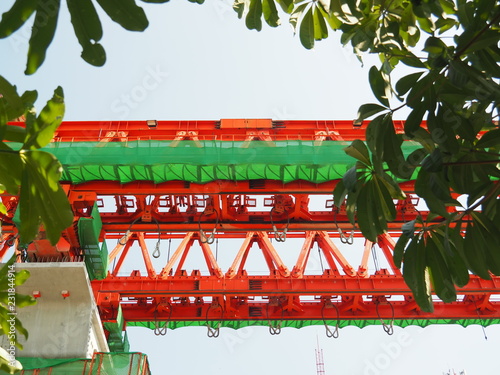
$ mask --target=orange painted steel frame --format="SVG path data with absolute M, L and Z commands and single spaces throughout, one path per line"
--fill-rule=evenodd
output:
M 333 207 L 331 195 L 336 181 L 317 184 L 303 181 L 285 182 L 265 180 L 248 181 L 215 181 L 203 185 L 180 181 L 171 181 L 159 184 L 140 181 L 124 184 L 107 181 L 90 182 L 78 185 L 64 185 L 75 213 L 75 221 L 82 217 L 88 217 L 95 202 L 102 206 L 105 199 L 114 199 L 116 209 L 100 213 L 103 223 L 101 239 L 121 239 L 109 255 L 109 263 L 116 262 L 105 279 L 91 281 L 103 321 L 114 321 L 120 304 L 125 321 L 188 320 L 239 320 L 402 319 L 429 319 L 500 318 L 500 277 L 484 280 L 472 275 L 469 284 L 458 290 L 458 302 L 446 304 L 437 301 L 434 314 L 423 313 L 418 307 L 392 259 L 394 240 L 391 236 L 398 237 L 402 223 L 416 218 L 418 199 L 413 196 L 413 181 L 400 184 L 410 198 L 397 202 L 398 214 L 395 222 L 389 224 L 389 233 L 379 237 L 378 245 L 388 266 L 370 274 L 367 264 L 374 244 L 366 240 L 359 265 L 353 267 L 331 239 L 336 238 L 347 241 L 352 228 L 342 207 L 339 211 Z M 310 140 L 314 141 L 363 139 L 366 125 L 356 126 L 350 121 L 282 121 L 260 120 L 223 120 L 219 121 L 153 121 L 63 122 L 53 141 L 97 141 L 106 142 L 155 139 L 177 141 L 189 139 L 195 142 L 210 139 L 243 141 Z M 146 239 L 161 239 L 174 238 L 183 240 L 162 269 L 155 269 L 147 248 Z M 212 230 L 218 240 L 240 239 L 242 244 L 229 269 L 222 270 L 210 247 Z M 283 242 L 285 233 L 287 239 L 304 239 L 296 264 L 291 270 L 287 268 L 271 241 Z M 248 275 L 245 265 L 251 246 L 258 245 L 270 272 L 264 276 Z M 134 242 L 139 244 L 146 274 L 135 271 L 129 276 L 118 276 Z M 208 275 L 197 270 L 185 270 L 184 265 L 188 252 L 195 242 L 200 244 Z M 68 251 L 45 255 L 79 259 L 81 252 L 74 225 L 65 231 L 64 238 L 70 246 Z M 309 275 L 306 271 L 308 259 L 316 243 L 327 265 L 321 275 Z M 15 238 L 16 229 L 9 221 L 11 217 L 4 217 L 4 243 L 0 247 L 1 258 Z M 17 198 L 4 195 L 2 199 L 11 213 L 17 204 Z M 311 197 L 325 201 L 324 209 L 309 209 Z M 255 210 L 257 200 L 263 200 L 265 209 Z M 395 122 L 397 132 L 403 132 L 403 122 Z M 356 229 L 352 237 L 363 237 Z M 37 252 L 31 251 L 32 260 L 36 260 Z
M 306 231 L 303 245 L 294 268 L 289 270 L 274 247 L 267 232 L 257 231 L 247 233 L 236 256 L 228 270 L 224 272 L 219 265 L 210 247 L 197 232 L 188 232 L 163 268 L 157 271 L 152 268 L 149 252 L 145 251 L 144 234 L 140 232 L 131 233 L 110 252 L 110 261 L 119 260 L 106 279 L 92 282 L 102 319 L 106 321 L 115 319 L 117 308 L 121 305 L 125 321 L 151 321 L 264 320 L 379 319 L 440 319 L 495 318 L 499 317 L 500 302 L 497 298 L 500 291 L 500 278 L 494 277 L 490 280 L 483 280 L 473 275 L 466 286 L 458 290 L 458 302 L 446 304 L 436 301 L 436 311 L 432 314 L 422 312 L 416 304 L 398 269 L 392 261 L 393 240 L 387 233 L 379 237 L 378 245 L 382 250 L 389 268 L 377 270 L 374 274 L 368 274 L 368 256 L 374 244 L 366 240 L 361 263 L 357 269 L 349 264 L 326 231 Z M 120 269 L 133 241 L 139 241 L 147 275 L 135 271 L 129 276 L 119 276 Z M 260 248 L 270 272 L 264 276 L 249 275 L 244 267 L 250 248 L 255 244 Z M 198 270 L 186 271 L 183 265 L 194 242 L 199 242 L 209 275 L 203 274 Z M 316 242 L 327 263 L 322 275 L 306 275 L 306 263 Z

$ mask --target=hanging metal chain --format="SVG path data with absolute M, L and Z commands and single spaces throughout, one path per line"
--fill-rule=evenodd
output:
M 273 211 L 275 211 L 275 208 L 273 207 L 270 212 L 270 218 L 274 234 L 274 238 L 279 242 L 285 242 L 286 240 L 286 236 L 288 229 L 290 221 L 290 218 L 288 212 L 289 211 L 285 211 L 287 216 L 287 222 L 285 227 L 283 231 L 279 232 L 273 220 Z

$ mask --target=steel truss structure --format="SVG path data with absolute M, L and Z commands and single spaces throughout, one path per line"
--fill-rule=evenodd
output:
M 303 321 L 336 322 L 354 320 L 390 322 L 396 320 L 448 320 L 479 319 L 494 321 L 500 319 L 500 278 L 492 276 L 490 281 L 471 275 L 469 284 L 459 289 L 457 302 L 445 304 L 436 299 L 434 314 L 426 313 L 419 309 L 392 258 L 392 253 L 403 223 L 428 212 L 419 209 L 418 197 L 413 196 L 413 181 L 400 183 L 408 199 L 397 202 L 398 214 L 394 222 L 389 223 L 389 232 L 379 236 L 377 244 L 364 239 L 358 229 L 349 223 L 344 207 L 337 209 L 333 204 L 332 193 L 336 180 L 317 183 L 300 180 L 288 182 L 266 179 L 244 181 L 216 180 L 202 184 L 185 181 L 134 181 L 124 184 L 117 181 L 89 181 L 79 184 L 63 182 L 75 214 L 75 226 L 68 228 L 58 246 L 51 246 L 42 236 L 28 248 L 27 259 L 31 261 L 78 260 L 85 255 L 76 224 L 79 219 L 91 217 L 93 207 L 100 208 L 101 229 L 98 239 L 118 241 L 107 257 L 108 263 L 112 264 L 104 278 L 91 281 L 103 322 L 116 322 L 121 313 L 126 324 L 137 322 L 153 322 L 156 329 L 164 322 L 199 322 L 262 321 L 277 329 L 276 321 Z M 312 121 L 223 120 L 207 121 L 64 122 L 52 142 L 125 142 L 152 139 L 170 141 L 171 148 L 183 141 L 200 142 L 211 139 L 239 141 L 246 148 L 255 140 L 269 143 L 286 140 L 308 140 L 319 146 L 324 141 L 348 141 L 364 138 L 365 124 L 354 124 L 349 121 Z M 15 243 L 16 229 L 12 222 L 18 197 L 5 195 L 1 197 L 9 212 L 3 218 L 3 243 L 0 247 L 0 257 Z M 155 259 L 160 250 L 157 245 L 153 251 L 147 246 L 151 241 L 164 242 L 172 239 L 179 243 L 159 268 Z M 247 267 L 249 255 L 258 251 L 268 268 L 265 274 L 255 274 Z M 185 269 L 186 259 L 195 248 L 200 248 L 205 262 L 199 269 Z M 323 269 L 313 274 L 309 273 L 308 262 L 315 247 Z M 133 256 L 142 262 L 130 275 L 122 275 L 123 264 Z M 284 249 L 292 247 L 298 255 L 292 265 L 282 261 Z M 381 267 L 369 266 L 374 252 L 382 254 Z M 231 259 L 226 256 L 228 246 L 237 254 Z M 224 270 L 219 263 L 222 256 L 230 266 Z M 396 127 L 401 132 L 404 124 L 397 122 Z

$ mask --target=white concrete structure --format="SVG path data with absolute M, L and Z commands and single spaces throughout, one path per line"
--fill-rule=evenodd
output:
M 18 352 L 17 357 L 70 358 L 91 358 L 94 351 L 108 352 L 109 350 L 94 299 L 86 269 L 84 263 L 53 263 L 28 263 L 16 264 L 17 269 L 27 269 L 31 274 L 30 278 L 22 285 L 16 288 L 17 293 L 33 295 L 34 292 L 39 294 L 36 305 L 17 309 L 18 316 L 22 323 L 29 333 L 29 337 L 27 341 L 21 336 L 20 341 L 24 346 L 24 350 Z M 8 347 L 7 337 L 3 335 L 0 339 L 0 347 Z

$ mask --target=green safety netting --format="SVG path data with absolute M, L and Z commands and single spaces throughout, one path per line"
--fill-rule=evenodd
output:
M 350 326 L 361 328 L 374 325 L 382 325 L 382 321 L 378 319 L 370 319 L 366 320 L 305 320 L 284 320 L 280 322 L 276 320 L 271 320 L 271 324 L 275 327 L 280 323 L 280 327 L 301 328 L 314 325 L 323 325 L 336 326 L 338 322 L 339 328 Z M 480 325 L 484 327 L 495 324 L 500 324 L 500 319 L 486 319 L 395 319 L 392 325 L 401 327 L 414 326 L 425 327 L 434 324 L 451 324 L 460 325 L 464 327 L 474 324 Z M 213 329 L 217 326 L 238 329 L 250 326 L 270 326 L 269 320 L 227 320 L 219 322 L 210 321 L 209 324 Z M 207 321 L 169 321 L 167 329 L 175 329 L 185 327 L 198 327 L 207 325 Z M 155 329 L 157 325 L 161 328 L 165 326 L 166 322 L 128 322 L 127 325 Z M 385 324 L 391 323 L 386 319 Z
M 23 370 L 18 374 L 43 375 L 125 375 L 151 375 L 147 357 L 144 353 L 95 353 L 92 359 L 78 359 L 80 358 L 66 359 L 32 358 L 24 357 L 16 358 L 23 366 Z
M 87 218 L 80 218 L 78 221 L 78 237 L 80 242 L 80 246 L 84 252 L 87 271 L 91 280 L 105 278 L 107 274 L 108 264 L 108 254 L 106 242 L 99 243 L 99 238 L 102 226 L 102 222 L 97 205 L 95 203 L 91 213 L 91 217 Z
M 156 183 L 175 180 L 203 183 L 215 180 L 244 180 L 263 179 L 280 180 L 286 183 L 295 180 L 303 180 L 319 183 L 341 178 L 355 161 L 342 150 L 351 142 L 333 141 L 325 141 L 317 145 L 312 141 L 279 141 L 275 142 L 253 141 L 248 143 L 232 141 L 169 141 L 146 140 L 125 142 L 53 142 L 43 149 L 54 154 L 63 165 L 62 181 L 77 183 L 98 180 L 118 181 L 122 183 L 141 180 L 152 181 Z M 404 142 L 405 155 L 420 147 L 417 143 Z

